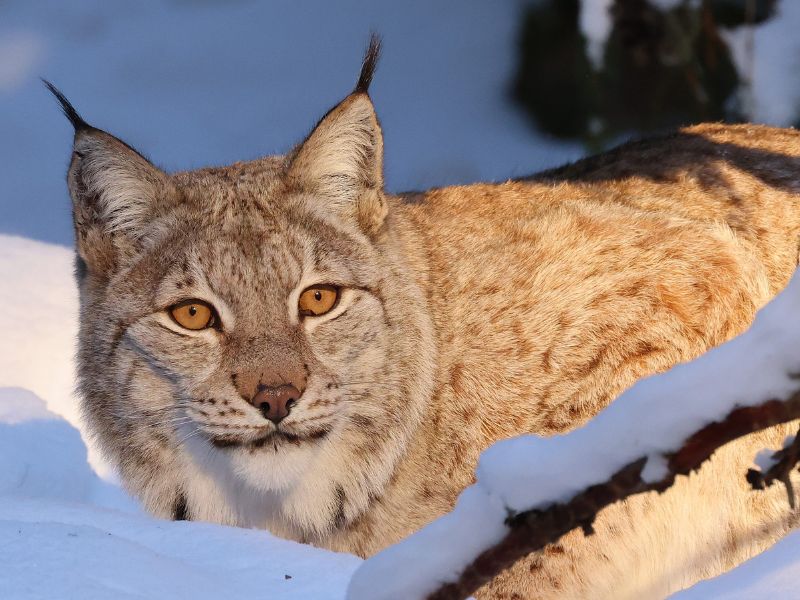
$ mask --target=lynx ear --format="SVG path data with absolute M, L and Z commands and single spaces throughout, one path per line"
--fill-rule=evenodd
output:
M 367 93 L 379 54 L 380 43 L 377 37 L 373 36 L 366 54 L 358 83 L 353 93 L 336 106 L 321 120 L 308 137 L 290 156 L 289 180 L 292 185 L 320 196 L 330 208 L 345 217 L 355 218 L 364 231 L 371 235 L 378 232 L 387 214 L 387 206 L 383 191 L 383 143 L 381 129 L 372 103 Z
M 173 192 L 167 175 L 153 165 L 134 149 L 115 137 L 86 123 L 69 102 L 51 83 L 44 82 L 61 104 L 64 113 L 75 128 L 73 152 L 67 178 L 72 204 L 78 254 L 84 260 L 89 271 L 100 274 L 113 268 L 121 255 L 135 251 L 137 241 L 145 234 L 148 222 L 157 213 L 159 206 L 169 201 Z

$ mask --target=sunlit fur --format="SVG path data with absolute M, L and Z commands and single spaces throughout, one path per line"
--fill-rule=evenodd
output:
M 87 422 L 104 452 L 119 467 L 124 483 L 154 515 L 266 528 L 280 535 L 367 557 L 450 510 L 460 490 L 470 483 L 478 454 L 495 440 L 523 433 L 555 434 L 578 427 L 639 378 L 692 358 L 746 329 L 757 309 L 784 286 L 796 265 L 800 222 L 800 133 L 752 126 L 700 126 L 525 181 L 446 188 L 403 198 L 383 191 L 381 130 L 363 88 L 335 107 L 292 154 L 168 176 L 114 137 L 81 124 L 68 177 L 74 208 L 81 294 L 80 385 Z M 795 521 L 780 490 L 747 492 L 743 470 L 761 446 L 778 446 L 790 428 L 777 428 L 726 447 L 706 468 L 661 496 L 642 496 L 604 511 L 590 539 L 575 531 L 558 545 L 526 559 L 478 594 L 479 598 L 585 597 L 656 597 L 731 567 L 777 538 Z M 306 391 L 280 426 L 283 436 L 248 401 L 248 391 L 265 378 L 301 381 Z M 165 309 L 188 297 L 208 302 L 219 314 L 219 326 L 192 332 L 178 327 Z M 300 318 L 297 309 L 299 294 L 314 283 L 342 287 L 340 303 L 324 316 Z

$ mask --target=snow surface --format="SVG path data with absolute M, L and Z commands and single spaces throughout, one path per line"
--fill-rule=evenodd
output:
M 779 462 L 775 457 L 779 449 L 775 448 L 765 448 L 757 453 L 754 459 L 754 464 L 756 468 L 762 472 L 766 472 Z M 795 438 L 794 434 L 786 437 L 781 448 L 785 449 L 794 443 Z
M 729 572 L 711 580 L 701 582 L 689 589 L 669 597 L 673 600 L 755 600 L 759 599 L 786 600 L 799 598 L 798 583 L 800 579 L 800 532 L 796 532 L 780 541 L 771 548 Z
M 740 74 L 752 76 L 751 86 L 742 92 L 751 96 L 743 98 L 746 112 L 752 121 L 781 126 L 790 126 L 798 123 L 798 111 L 800 107 L 800 79 L 797 75 L 800 64 L 800 36 L 797 31 L 800 20 L 800 3 L 796 0 L 783 0 L 777 4 L 777 16 L 756 27 L 741 27 L 731 31 L 722 31 L 723 36 L 730 46 L 735 63 Z M 752 40 L 752 56 L 747 49 L 748 37 Z
M 613 23 L 609 10 L 613 4 L 613 0 L 583 0 L 580 6 L 579 27 L 587 42 L 586 49 L 589 59 L 596 70 L 602 69 L 603 64 L 605 45 L 611 32 Z
M 76 379 L 74 362 L 77 334 L 78 296 L 73 274 L 74 252 L 68 248 L 0 234 L 0 332 L 0 385 L 26 388 L 45 400 L 50 410 L 64 417 L 73 425 L 78 426 L 77 398 L 74 393 Z
M 239 529 L 199 523 L 155 521 L 146 517 L 59 501 L 3 498 L 0 504 L 0 597 L 7 600 L 58 599 L 68 600 L 149 599 L 176 599 L 267 598 L 279 600 L 344 599 L 347 581 L 361 559 L 345 554 L 337 554 L 275 538 L 262 531 Z
M 34 393 L 18 388 L 0 388 L 0 599 L 9 600 L 53 599 L 77 600 L 194 598 L 198 600 L 209 599 L 259 597 L 286 600 L 316 598 L 343 599 L 348 579 L 361 560 L 350 555 L 334 553 L 275 538 L 268 533 L 200 523 L 158 521 L 145 515 L 120 489 L 100 479 L 86 462 L 86 449 L 77 430 L 50 411 Z
M 602 483 L 623 467 L 645 455 L 649 458 L 642 477 L 653 482 L 666 476 L 664 455 L 680 447 L 691 434 L 713 421 L 721 419 L 736 407 L 760 404 L 766 400 L 786 398 L 797 389 L 797 380 L 791 377 L 800 361 L 800 270 L 782 292 L 759 312 L 750 330 L 689 363 L 678 365 L 666 372 L 639 381 L 583 427 L 567 434 L 545 438 L 529 434 L 498 442 L 482 453 L 476 473 L 477 482 L 463 493 L 453 511 L 398 544 L 367 560 L 354 575 L 348 594 L 349 600 L 420 598 L 437 589 L 443 582 L 452 581 L 477 555 L 503 536 L 508 527 L 503 523 L 508 514 L 534 509 L 544 509 L 555 502 L 564 502 L 591 485 Z M 680 415 L 675 412 L 676 398 L 682 400 Z M 474 527 L 476 514 L 480 514 L 481 528 Z M 473 540 L 464 538 L 465 531 L 475 532 Z M 379 583 L 386 592 L 375 593 Z

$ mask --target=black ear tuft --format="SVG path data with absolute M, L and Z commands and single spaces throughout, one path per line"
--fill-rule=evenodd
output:
M 381 46 L 381 38 L 375 33 L 371 33 L 370 40 L 364 58 L 360 75 L 358 82 L 353 93 L 363 93 L 367 95 L 380 54 Z
M 60 103 L 63 113 L 69 120 L 73 126 L 76 132 L 86 130 L 93 129 L 79 114 L 76 110 L 63 94 L 61 91 L 56 88 L 53 84 L 43 78 L 42 81 L 49 90 L 56 98 Z

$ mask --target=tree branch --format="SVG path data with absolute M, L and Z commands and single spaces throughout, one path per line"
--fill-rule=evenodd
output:
M 800 429 L 790 444 L 785 448 L 774 453 L 771 458 L 776 461 L 765 473 L 755 469 L 748 470 L 747 480 L 755 490 L 763 490 L 776 481 L 782 482 L 786 486 L 789 504 L 792 509 L 796 508 L 795 494 L 790 477 L 792 471 L 800 460 Z
M 731 441 L 757 431 L 800 418 L 800 389 L 786 400 L 771 400 L 758 405 L 734 409 L 723 419 L 706 425 L 684 441 L 680 448 L 665 456 L 668 466 L 667 473 L 661 480 L 646 482 L 640 477 L 648 459 L 644 456 L 619 469 L 607 482 L 589 487 L 565 503 L 556 503 L 547 508 L 522 512 L 508 519 L 509 533 L 497 544 L 478 555 L 467 567 L 456 582 L 446 584 L 428 596 L 428 600 L 462 600 L 521 558 L 554 543 L 571 530 L 580 527 L 588 534 L 592 533 L 592 525 L 600 510 L 609 505 L 633 495 L 651 491 L 663 492 L 673 484 L 676 477 L 698 469 L 717 449 Z M 777 480 L 784 482 L 787 486 L 790 504 L 794 506 L 794 496 L 788 477 L 800 457 L 800 433 L 791 445 L 773 455 L 778 462 L 764 473 L 751 470 L 746 477 L 754 488 L 762 489 Z

